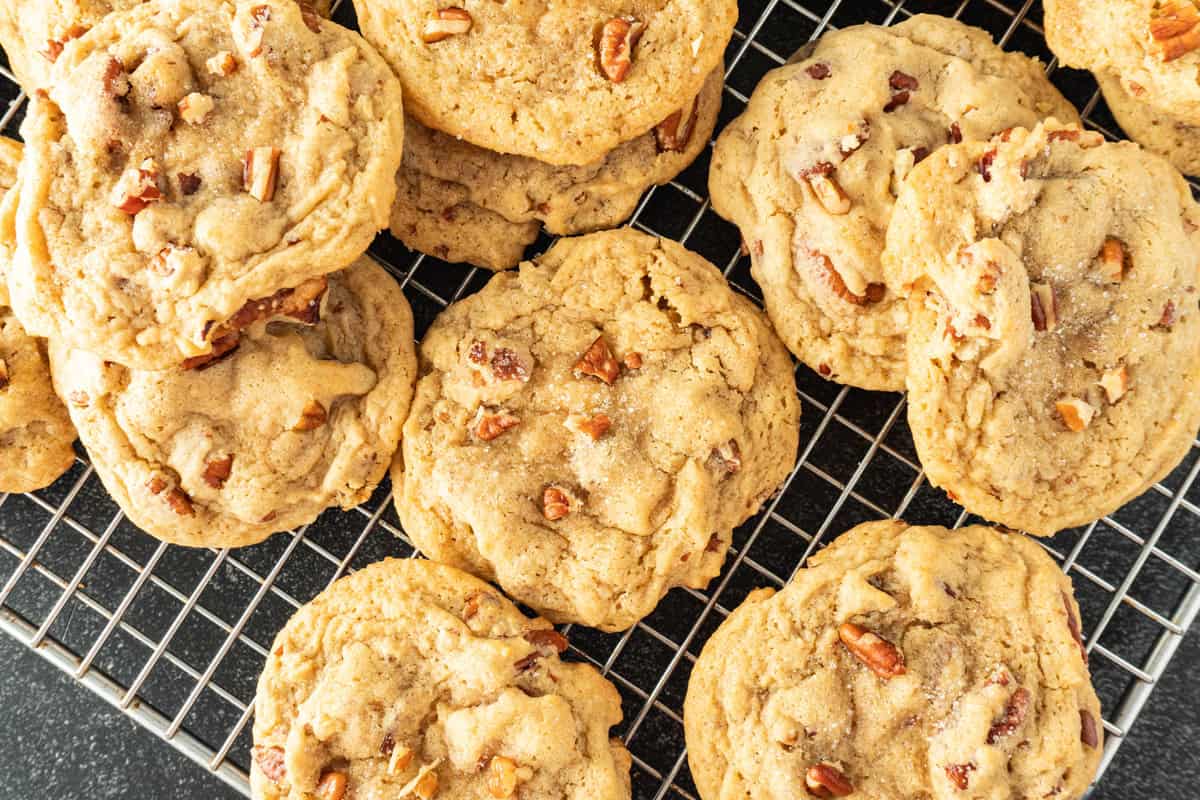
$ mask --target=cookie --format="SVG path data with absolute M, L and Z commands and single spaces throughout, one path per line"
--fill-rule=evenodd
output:
M 519 798 L 535 800 L 629 800 L 631 755 L 608 732 L 622 717 L 620 695 L 592 666 L 560 660 L 568 641 L 542 619 L 529 619 L 489 585 L 451 567 L 410 559 L 388 559 L 341 579 L 299 610 L 276 637 L 256 694 L 251 789 L 255 800 L 371 798 Z
M 991 520 L 1044 536 L 1109 514 L 1168 473 L 1189 450 L 1200 422 L 1200 325 L 1196 289 L 1200 260 L 1200 211 L 1182 177 L 1167 162 L 1128 142 L 1106 144 L 1100 134 L 1046 123 L 1031 131 L 1016 129 L 986 142 L 965 143 L 938 151 L 908 175 L 893 216 L 883 263 L 893 285 L 910 292 L 908 415 L 916 448 L 927 477 L 970 511 Z
M 93 465 L 111 495 L 135 524 L 164 541 L 191 546 L 229 547 L 253 544 L 273 533 L 311 522 L 327 507 L 351 508 L 366 500 L 383 477 L 395 451 L 411 398 L 416 369 L 412 316 L 402 291 L 382 268 L 363 258 L 349 269 L 319 280 L 326 285 L 306 324 L 281 315 L 257 322 L 232 352 L 195 370 L 134 371 L 82 350 L 69 350 L 55 341 L 50 348 L 57 393 L 65 399 Z
M 32 154 L 22 181 L 17 223 L 18 250 L 9 282 L 15 309 L 32 333 L 56 338 L 132 368 L 161 369 L 207 353 L 253 302 L 351 264 L 388 220 L 401 153 L 403 122 L 399 84 L 384 61 L 355 33 L 303 11 L 289 0 L 219 3 L 202 0 L 152 0 L 109 16 L 63 50 L 55 64 L 52 86 L 34 97 L 22 130 Z
M 1096 77 L 1111 112 L 1126 134 L 1149 150 L 1165 157 L 1179 170 L 1189 175 L 1200 176 L 1200 125 L 1188 125 L 1148 104 L 1133 97 L 1127 92 L 1119 79 L 1107 74 L 1098 74 Z
M 886 521 L 859 525 L 814 556 L 779 593 L 766 588 L 751 593 L 710 638 L 691 673 L 683 714 L 689 761 L 701 800 L 786 800 L 809 797 L 918 798 L 1081 798 L 1096 773 L 1102 754 L 1100 708 L 1090 680 L 1070 581 L 1038 545 L 1023 536 L 982 526 L 953 530 Z
M 125 10 L 139 4 L 144 0 L 6 0 L 0 7 L 0 45 L 7 55 L 10 67 L 20 83 L 29 90 L 44 86 L 48 81 L 52 65 L 65 47 L 113 11 Z M 330 0 L 310 0 L 300 5 L 327 18 L 330 12 Z
M 1108 75 L 1119 80 L 1126 93 L 1165 115 L 1185 124 L 1200 125 L 1200 86 L 1195 78 L 1200 65 L 1200 7 L 1192 0 L 1044 0 L 1044 27 L 1048 45 L 1064 65 L 1093 71 L 1098 77 Z
M 982 139 L 1013 125 L 1033 125 L 1046 114 L 1076 121 L 1075 109 L 1051 86 L 1037 60 L 998 49 L 986 32 L 944 17 L 920 15 L 893 27 L 857 26 L 824 35 L 804 59 L 769 72 L 756 88 L 744 113 L 723 131 L 715 146 L 709 184 L 714 211 L 738 225 L 752 258 L 752 273 L 761 286 L 767 311 L 791 353 L 828 379 L 868 389 L 897 391 L 904 389 L 905 304 L 885 286 L 879 259 L 898 186 L 913 165 L 947 142 Z
M 0 492 L 29 492 L 51 484 L 71 467 L 75 457 L 73 445 L 76 435 L 63 404 L 53 391 L 44 343 L 28 335 L 9 307 L 4 275 L 12 256 L 11 224 L 15 202 L 14 186 L 22 153 L 21 144 L 5 137 L 0 137 L 0 247 Z
M 397 176 L 398 192 L 391 219 L 391 232 L 409 247 L 452 262 L 465 262 L 496 270 L 512 267 L 521 261 L 525 248 L 536 239 L 541 225 L 552 235 L 571 235 L 617 226 L 633 213 L 643 193 L 651 186 L 666 183 L 689 165 L 704 148 L 713 130 L 721 102 L 723 71 L 714 69 L 699 96 L 657 128 L 617 147 L 600 161 L 584 166 L 556 166 L 521 156 L 502 155 L 430 129 L 410 118 L 406 127 L 404 161 Z
M 720 65 L 738 13 L 735 0 L 667 0 L 654 4 L 625 0 L 615 3 L 586 2 L 560 6 L 524 0 L 500 4 L 469 0 L 460 6 L 441 8 L 432 0 L 354 0 L 361 31 L 391 63 L 403 83 L 407 111 L 423 124 L 492 151 L 529 157 L 554 165 L 586 165 L 602 160 L 615 148 L 650 131 L 699 94 L 709 74 Z
M 610 631 L 625 629 L 650 612 L 665 593 L 675 586 L 703 587 L 720 569 L 734 528 L 754 513 L 789 474 L 797 449 L 799 408 L 790 359 L 759 311 L 731 290 L 716 267 L 674 242 L 623 229 L 558 241 L 547 253 L 513 271 L 497 274 L 480 293 L 451 305 L 432 325 L 421 344 L 421 376 L 392 475 L 398 514 L 413 543 L 429 556 L 498 583 L 509 595 L 556 622 L 578 622 Z

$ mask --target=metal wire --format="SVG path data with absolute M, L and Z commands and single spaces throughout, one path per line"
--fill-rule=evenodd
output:
M 82 452 L 72 470 L 53 486 L 30 495 L 0 495 L 0 627 L 246 795 L 254 685 L 275 633 L 294 610 L 342 574 L 387 555 L 413 556 L 392 508 L 386 483 L 366 505 L 348 512 L 329 511 L 312 525 L 241 551 L 187 550 L 166 546 L 137 531 L 108 498 Z M 612 635 L 567 625 L 573 657 L 594 663 L 621 691 L 626 717 L 619 731 L 633 753 L 635 798 L 697 798 L 686 764 L 681 707 L 688 675 L 705 639 L 752 587 L 782 585 L 814 549 L 859 521 L 903 515 L 913 521 L 961 526 L 968 515 L 925 482 L 906 427 L 903 397 L 833 386 L 801 366 L 796 374 L 804 411 L 801 458 L 782 491 L 737 533 L 724 570 L 706 591 L 676 589 L 651 616 L 625 633 Z M 1075 581 L 1108 736 L 1101 770 L 1108 767 L 1200 609 L 1200 557 L 1186 545 L 1200 528 L 1200 445 L 1196 444 L 1177 471 L 1124 509 L 1083 529 L 1065 532 L 1043 544 Z M 866 21 L 887 24 L 919 11 L 936 11 L 988 29 L 1000 43 L 1043 57 L 1055 82 L 1080 108 L 1089 125 L 1116 139 L 1118 131 L 1089 75 L 1058 69 L 1040 34 L 1040 4 L 1029 0 L 1017 6 L 994 0 L 742 0 L 740 24 L 728 50 L 723 122 L 740 112 L 758 79 L 800 46 L 830 29 Z M 736 229 L 714 216 L 706 197 L 707 152 L 675 181 L 646 194 L 631 224 L 642 230 L 676 239 L 720 265 L 736 289 L 758 299 Z M 489 274 L 412 253 L 384 234 L 371 251 L 401 283 L 414 309 L 419 333 L 449 303 L 483 286 Z M 0 129 L 15 136 L 26 103 L 8 70 L 0 69 L 0 94 L 7 102 Z M 341 2 L 335 18 L 353 27 L 353 11 Z

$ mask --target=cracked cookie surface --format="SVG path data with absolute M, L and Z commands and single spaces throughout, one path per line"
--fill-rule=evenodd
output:
M 549 4 L 536 0 L 515 0 L 502 4 L 470 0 L 446 9 L 431 0 L 354 0 L 362 33 L 388 58 L 403 83 L 407 111 L 425 125 L 493 151 L 530 157 L 547 163 L 585 165 L 602 159 L 619 145 L 646 133 L 700 93 L 709 73 L 720 65 L 738 13 L 733 0 L 589 0 L 567 4 Z
M 26 332 L 10 308 L 5 278 L 12 255 L 12 223 L 15 213 L 17 173 L 23 145 L 8 138 L 0 137 L 0 242 L 0 492 L 27 492 L 49 485 L 71 467 L 75 457 L 73 445 L 76 435 L 65 408 L 54 392 L 44 343 Z
M 824 35 L 805 59 L 772 71 L 757 86 L 744 113 L 723 131 L 714 149 L 710 188 L 714 210 L 740 227 L 769 315 L 791 352 L 826 378 L 869 389 L 903 390 L 905 305 L 885 287 L 879 260 L 898 185 L 913 165 L 949 141 L 983 139 L 1012 125 L 1032 125 L 1046 115 L 1077 121 L 1073 107 L 1048 83 L 1040 63 L 1021 54 L 1003 52 L 984 31 L 941 17 L 920 15 L 893 27 L 858 26 Z
M 329 506 L 350 508 L 366 500 L 383 477 L 395 451 L 412 394 L 416 368 L 412 315 L 402 291 L 382 268 L 365 259 L 329 277 L 319 302 L 320 318 L 309 316 L 310 326 L 278 314 L 256 321 L 233 351 L 196 369 L 132 370 L 56 343 L 50 347 L 57 391 L 66 402 L 96 470 L 111 495 L 135 524 L 162 540 L 190 546 L 225 547 L 252 545 L 273 533 L 310 522 Z
M 797 449 L 799 408 L 789 356 L 759 311 L 732 291 L 715 267 L 676 243 L 625 229 L 558 241 L 547 253 L 513 272 L 499 273 L 480 293 L 452 305 L 434 322 L 421 345 L 421 375 L 393 475 L 398 513 L 414 544 L 431 557 L 496 581 L 506 592 L 554 621 L 576 621 L 606 630 L 625 629 L 649 613 L 668 590 L 679 585 L 702 587 L 720 570 L 734 527 L 752 515 L 789 474 Z
M 981 525 L 953 531 L 886 521 L 860 524 L 817 553 L 779 593 L 765 588 L 751 593 L 710 638 L 692 671 L 684 711 L 689 763 L 702 800 L 791 800 L 804 797 L 919 798 L 1080 798 L 1095 775 L 1102 753 L 1100 710 L 1079 636 L 1079 616 L 1069 580 L 1035 541 Z
M 633 213 L 643 193 L 651 186 L 667 182 L 689 165 L 704 148 L 713 130 L 721 102 L 723 71 L 714 69 L 696 101 L 688 103 L 669 123 L 617 147 L 601 160 L 585 166 L 555 166 L 529 158 L 496 153 L 426 127 L 409 117 L 406 130 L 404 159 L 397 177 L 398 191 L 391 218 L 391 232 L 408 246 L 451 262 L 465 262 L 495 270 L 510 268 L 521 261 L 526 247 L 535 240 L 541 227 L 553 235 L 573 235 L 618 225 Z
M 629 800 L 631 755 L 608 732 L 622 717 L 619 693 L 593 666 L 559 660 L 568 642 L 543 619 L 529 619 L 491 586 L 456 569 L 422 560 L 389 558 L 341 579 L 297 612 L 277 636 L 257 687 L 251 788 L 256 800 L 305 800 L 312 798 L 514 798 L 525 800 Z
M 127 366 L 159 370 L 211 351 L 213 331 L 250 302 L 351 264 L 388 220 L 404 124 L 399 84 L 385 62 L 357 35 L 285 0 L 221 4 L 200 0 L 153 0 L 109 16 L 67 47 L 56 60 L 49 91 L 35 95 L 22 131 L 33 156 L 22 179 L 17 224 L 18 250 L 10 280 L 14 306 L 31 332 L 58 338 Z
M 1031 131 L 1016 129 L 988 142 L 967 143 L 938 151 L 908 177 L 893 215 L 884 262 L 891 285 L 910 291 L 908 414 L 916 448 L 928 478 L 969 510 L 991 520 L 1042 535 L 1095 520 L 1133 498 L 1172 470 L 1190 447 L 1200 423 L 1200 320 L 1196 287 L 1200 266 L 1200 211 L 1182 177 L 1167 162 L 1129 142 L 1106 143 L 1098 133 L 1046 124 Z

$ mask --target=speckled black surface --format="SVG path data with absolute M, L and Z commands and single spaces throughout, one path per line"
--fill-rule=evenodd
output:
M 683 746 L 678 714 L 691 665 L 687 658 L 672 664 L 680 647 L 695 656 L 724 613 L 758 585 L 778 585 L 802 560 L 813 534 L 825 527 L 825 540 L 857 523 L 897 511 L 916 477 L 914 450 L 895 395 L 840 390 L 802 367 L 796 375 L 803 397 L 802 444 L 809 456 L 771 515 L 760 515 L 738 530 L 727 567 L 702 598 L 677 590 L 629 638 L 578 628 L 569 631 L 573 656 L 607 664 L 624 700 L 626 719 L 617 732 L 629 736 L 632 753 L 651 770 L 670 772 Z M 138 693 L 138 702 L 169 718 L 178 715 L 195 684 L 187 671 L 204 672 L 226 640 L 225 628 L 244 622 L 243 634 L 216 665 L 212 682 L 241 703 L 250 702 L 265 649 L 293 608 L 279 592 L 267 592 L 252 613 L 241 619 L 265 577 L 284 558 L 273 587 L 295 602 L 306 602 L 331 579 L 343 559 L 352 569 L 390 555 L 412 554 L 385 526 L 399 526 L 383 486 L 361 511 L 326 513 L 306 531 L 304 542 L 284 534 L 231 555 L 169 547 L 156 559 L 152 578 L 134 596 L 124 619 L 136 632 L 119 628 L 98 651 L 93 669 L 124 687 L 136 678 L 191 596 L 196 599 Z M 0 635 L 0 798 L 224 798 L 238 795 L 33 654 Z M 54 524 L 31 569 L 16 584 L 3 611 L 37 626 L 51 609 L 118 510 L 80 462 L 69 475 L 33 498 L 10 495 L 0 509 L 0 585 L 25 553 L 52 521 L 51 510 L 66 504 L 66 517 Z M 1200 793 L 1200 701 L 1193 686 L 1200 674 L 1200 633 L 1191 633 L 1093 797 L 1116 800 L 1196 800 Z M 1084 538 L 1081 531 L 1064 531 L 1049 544 L 1058 559 L 1076 550 L 1074 580 L 1086 631 L 1094 628 L 1142 550 L 1136 540 L 1151 536 L 1172 499 L 1154 491 L 1130 504 Z M 727 269 L 735 288 L 757 298 L 736 230 L 702 205 L 709 160 L 706 152 L 671 185 L 652 193 L 638 221 L 660 235 L 686 239 L 687 246 Z M 1156 614 L 1171 616 L 1192 582 L 1171 560 L 1193 570 L 1200 566 L 1200 515 L 1181 507 L 1130 587 L 1131 596 Z M 157 543 L 123 520 L 112 532 L 108 547 L 83 574 L 82 592 L 103 609 L 115 609 L 156 554 Z M 778 54 L 788 54 L 810 38 L 831 0 L 739 0 L 742 32 L 758 27 L 757 42 Z M 406 287 L 420 335 L 442 307 L 433 297 L 450 298 L 479 289 L 487 276 L 426 258 Z M 1120 606 L 1097 643 L 1118 658 L 1142 666 L 1163 628 L 1127 602 Z M 219 748 L 240 717 L 240 709 L 209 687 L 183 717 L 184 729 L 209 748 Z M 905 9 L 952 13 L 999 36 L 1008 29 L 1015 0 L 908 0 Z M 105 625 L 105 616 L 73 597 L 49 629 L 50 639 L 76 654 L 86 653 Z M 1136 679 L 1099 651 L 1092 656 L 1093 677 L 1108 717 Z M 921 484 L 903 511 L 911 522 L 953 524 L 961 511 L 940 492 Z M 841 0 L 829 21 L 839 27 L 863 21 L 883 22 L 895 9 L 883 0 Z M 727 80 L 730 88 L 747 95 L 774 61 L 757 48 L 748 48 Z M 1051 78 L 1074 103 L 1087 104 L 1096 89 L 1090 75 L 1060 68 Z M 384 234 L 371 250 L 403 277 L 414 256 Z M 1010 46 L 1050 60 L 1043 39 L 1023 25 L 1013 31 Z M 634 797 L 653 798 L 661 783 L 643 767 L 634 765 Z M 1200 455 L 1195 448 L 1164 484 L 1172 493 L 1184 486 Z M 237 737 L 229 753 L 231 764 L 248 767 L 249 730 Z M 1111 131 L 1117 130 L 1101 101 L 1089 119 Z M 741 111 L 741 102 L 726 92 L 721 125 Z M 693 629 L 707 598 L 719 591 L 718 608 Z M 1190 503 L 1200 504 L 1200 481 L 1183 492 Z M 336 19 L 352 26 L 353 10 L 344 2 Z M 0 100 L 14 99 L 16 88 L 0 80 Z M 694 793 L 685 767 L 675 785 Z M 23 106 L 4 129 L 13 135 L 22 118 Z M 736 37 L 727 53 L 732 61 L 744 41 Z M 658 702 L 646 708 L 643 695 L 657 691 Z M 1034 2 L 1028 19 L 1040 22 L 1040 6 Z M 843 498 L 841 487 L 854 480 L 854 493 Z

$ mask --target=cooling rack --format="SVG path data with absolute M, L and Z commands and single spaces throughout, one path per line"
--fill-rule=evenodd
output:
M 0 495 L 0 627 L 246 796 L 255 683 L 274 635 L 295 609 L 341 575 L 386 556 L 413 556 L 390 501 L 386 482 L 365 505 L 348 512 L 328 511 L 311 525 L 237 551 L 167 547 L 137 530 L 112 503 L 81 450 L 72 470 L 52 486 L 30 495 Z M 675 589 L 646 620 L 621 635 L 568 626 L 570 657 L 596 664 L 621 692 L 626 717 L 618 730 L 633 754 L 634 798 L 698 798 L 686 765 L 681 709 L 690 669 L 707 637 L 755 586 L 781 586 L 813 550 L 860 521 L 901 515 L 914 522 L 958 526 L 972 519 L 923 479 L 905 420 L 903 396 L 836 387 L 800 366 L 796 374 L 803 410 L 800 460 L 781 493 L 737 531 L 724 569 L 705 591 Z M 1161 483 L 1111 516 L 1043 543 L 1075 582 L 1107 735 L 1102 771 L 1110 764 L 1200 608 L 1200 523 L 1200 444 L 1195 443 L 1184 462 Z M 1094 127 L 1114 139 L 1119 132 L 1088 74 L 1057 68 L 1040 30 L 1041 3 L 991 0 L 740 0 L 740 23 L 726 54 L 727 76 L 721 125 L 740 112 L 759 77 L 823 31 L 866 21 L 884 24 L 930 10 L 985 28 L 1003 45 L 1038 56 L 1049 65 L 1052 79 Z M 736 289 L 759 300 L 736 229 L 713 214 L 706 199 L 707 150 L 689 170 L 643 198 L 632 225 L 677 240 L 721 266 Z M 482 287 L 489 274 L 413 254 L 384 233 L 370 251 L 401 283 L 413 307 L 419 335 L 445 305 Z M 26 102 L 8 70 L 0 67 L 1 131 L 16 137 Z M 351 3 L 339 1 L 335 19 L 355 28 Z

